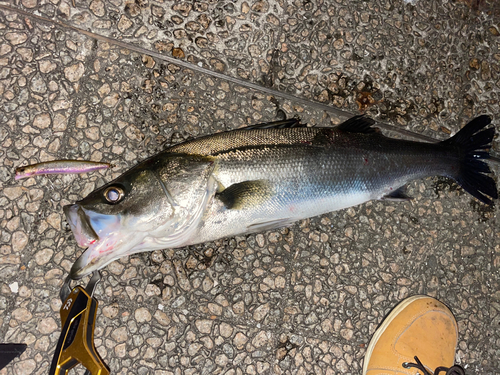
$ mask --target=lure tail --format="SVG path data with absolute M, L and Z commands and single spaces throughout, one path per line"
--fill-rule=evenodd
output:
M 440 144 L 457 149 L 461 158 L 460 165 L 458 172 L 455 176 L 451 176 L 462 186 L 462 188 L 482 202 L 489 205 L 493 204 L 493 199 L 498 199 L 498 194 L 496 184 L 493 178 L 486 174 L 492 173 L 488 165 L 482 160 L 490 158 L 489 150 L 496 130 L 493 128 L 483 129 L 491 123 L 491 118 L 485 114 L 472 120 L 460 130 L 457 134 Z

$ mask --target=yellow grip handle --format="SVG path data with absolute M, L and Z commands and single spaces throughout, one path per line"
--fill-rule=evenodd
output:
M 109 375 L 109 369 L 96 351 L 94 343 L 94 335 L 95 321 L 98 303 L 96 299 L 92 297 L 81 287 L 77 286 L 72 291 L 63 304 L 60 311 L 62 325 L 63 329 L 56 350 L 49 375 L 67 375 L 70 369 L 81 363 L 92 375 Z

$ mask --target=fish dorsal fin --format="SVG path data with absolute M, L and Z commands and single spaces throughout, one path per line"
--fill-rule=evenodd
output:
M 385 200 L 398 202 L 407 201 L 411 200 L 412 198 L 407 195 L 406 192 L 406 186 L 402 186 L 394 191 L 380 198 L 380 200 Z
M 353 133 L 363 133 L 368 134 L 378 132 L 379 130 L 378 128 L 374 128 L 375 121 L 372 119 L 363 115 L 359 115 L 349 119 L 337 126 L 337 129 Z
M 242 209 L 261 204 L 271 196 L 272 190 L 267 181 L 263 180 L 254 180 L 250 181 L 246 181 L 232 185 L 222 191 L 215 196 L 221 201 L 222 201 L 227 209 Z
M 267 122 L 259 124 L 250 125 L 241 129 L 247 130 L 264 129 L 283 129 L 296 128 L 307 127 L 307 124 L 302 124 L 298 118 L 294 118 L 290 119 L 282 120 L 271 122 Z

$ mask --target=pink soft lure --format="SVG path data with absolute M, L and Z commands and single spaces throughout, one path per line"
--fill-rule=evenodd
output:
M 114 166 L 109 163 L 98 162 L 79 160 L 58 160 L 56 161 L 44 162 L 16 168 L 15 180 L 26 178 L 37 175 L 52 174 L 66 174 L 85 173 L 108 168 Z

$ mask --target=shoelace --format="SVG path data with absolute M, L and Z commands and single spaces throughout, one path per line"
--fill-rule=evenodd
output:
M 436 368 L 434 371 L 434 374 L 430 373 L 424 366 L 418 358 L 416 355 L 414 358 L 417 363 L 413 363 L 405 362 L 401 365 L 405 368 L 409 368 L 414 367 L 421 371 L 423 371 L 424 375 L 437 375 L 441 372 L 446 372 L 446 374 L 444 375 L 465 375 L 465 370 L 459 365 L 455 365 L 449 368 L 441 366 Z

